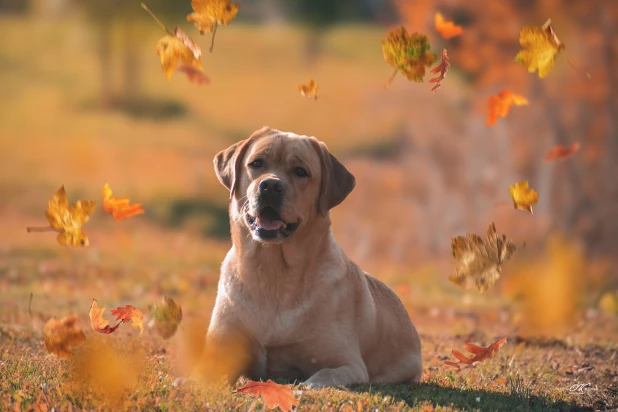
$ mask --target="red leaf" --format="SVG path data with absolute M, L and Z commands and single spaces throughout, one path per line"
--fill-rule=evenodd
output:
M 554 161 L 564 159 L 570 157 L 580 149 L 580 145 L 577 141 L 569 146 L 565 147 L 566 146 L 557 145 L 550 149 L 543 158 L 544 161 Z
M 244 386 L 238 389 L 236 393 L 249 394 L 257 397 L 262 396 L 266 407 L 271 408 L 280 407 L 282 411 L 287 412 L 291 410 L 293 406 L 298 405 L 299 401 L 294 397 L 290 386 L 278 384 L 269 379 L 267 382 L 258 382 L 250 381 Z
M 454 349 L 452 351 L 453 354 L 460 362 L 445 361 L 444 363 L 449 366 L 460 368 L 462 364 L 471 364 L 482 361 L 486 359 L 492 359 L 499 350 L 506 342 L 507 338 L 505 337 L 494 342 L 493 344 L 486 348 L 476 345 L 468 343 L 463 345 L 467 350 L 475 355 L 470 359 L 460 352 Z
M 210 84 L 210 78 L 202 71 L 192 66 L 181 64 L 177 66 L 176 70 L 182 72 L 186 74 L 189 81 L 198 85 L 206 84 Z
M 446 74 L 450 65 L 446 49 L 443 49 L 441 58 L 441 62 L 436 67 L 431 70 L 430 74 L 435 74 L 440 73 L 440 75 L 429 80 L 429 83 L 437 83 L 431 90 L 435 95 L 436 90 L 441 86 L 441 82 L 446 76 Z

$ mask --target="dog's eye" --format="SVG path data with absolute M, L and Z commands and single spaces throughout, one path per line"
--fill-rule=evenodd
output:
M 294 170 L 295 174 L 300 177 L 309 177 L 309 175 L 307 171 L 304 168 L 300 167 L 296 167 Z
M 255 168 L 259 168 L 263 166 L 263 160 L 259 159 L 257 159 L 248 164 L 250 167 Z

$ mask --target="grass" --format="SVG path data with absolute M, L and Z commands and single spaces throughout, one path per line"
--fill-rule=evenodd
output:
M 416 173 L 388 160 L 397 155 L 402 127 L 413 124 L 419 152 L 442 149 L 430 136 L 449 133 L 444 117 L 457 124 L 476 114 L 447 109 L 471 91 L 456 75 L 448 75 L 449 92 L 427 100 L 428 88 L 397 79 L 386 94 L 381 85 L 391 73 L 381 56 L 382 28 L 373 26 L 339 26 L 325 35 L 323 52 L 311 67 L 302 60 L 303 31 L 287 26 L 229 25 L 217 35 L 216 53 L 204 55 L 204 68 L 214 83 L 198 89 L 176 73 L 168 85 L 153 48 L 161 33 L 154 25 L 138 27 L 141 99 L 120 101 L 113 111 L 99 111 L 96 101 L 98 95 L 96 45 L 87 22 L 71 17 L 58 21 L 0 17 L 0 24 L 10 36 L 0 37 L 0 85 L 6 97 L 0 101 L 0 186 L 3 229 L 0 233 L 0 410 L 261 410 L 261 400 L 233 394 L 230 387 L 173 387 L 174 378 L 186 375 L 190 352 L 207 324 L 214 300 L 219 266 L 228 248 L 226 211 L 227 195 L 211 171 L 213 154 L 265 124 L 322 138 L 333 151 L 387 159 L 379 163 L 350 162 L 360 184 L 351 197 L 333 212 L 335 233 L 348 254 L 391 286 L 403 300 L 423 338 L 424 375 L 420 385 L 366 385 L 301 393 L 299 411 L 412 410 L 568 410 L 617 408 L 618 318 L 578 305 L 563 330 L 542 338 L 524 331 L 521 310 L 506 290 L 509 274 L 485 295 L 461 293 L 445 280 L 453 262 L 434 252 L 427 257 L 422 245 L 395 254 L 385 249 L 393 235 L 402 237 L 421 220 L 401 220 L 401 211 L 412 207 L 401 195 L 404 187 L 418 183 L 418 194 L 432 173 Z M 119 194 L 145 203 L 147 214 L 118 224 L 98 209 L 85 228 L 92 246 L 79 250 L 60 248 L 51 234 L 27 235 L 24 227 L 44 222 L 43 207 L 56 189 L 65 183 L 71 201 L 80 198 L 98 199 L 105 180 Z M 141 337 L 127 325 L 112 335 L 99 335 L 88 329 L 88 311 L 92 297 L 108 308 L 131 304 L 144 311 L 166 294 L 182 305 L 185 318 L 177 334 L 166 342 L 147 329 Z M 88 339 L 71 361 L 58 359 L 44 350 L 43 323 L 52 316 L 61 317 L 76 313 Z M 509 340 L 494 359 L 460 371 L 445 368 L 443 362 L 468 341 L 486 345 L 505 335 Z M 318 103 L 299 97 L 295 87 L 311 75 L 324 91 Z M 534 289 L 536 281 L 524 280 L 524 288 L 552 293 L 552 284 Z M 364 233 L 362 220 L 374 222 L 380 230 Z M 572 269 L 571 277 L 591 279 L 587 271 Z M 436 204 L 430 202 L 421 209 L 425 221 Z M 562 255 L 576 255 L 569 249 L 556 259 L 579 269 Z M 569 390 L 574 384 L 591 384 L 581 392 Z M 204 50 L 209 39 L 195 36 Z M 605 278 L 595 275 L 597 290 Z M 103 367 L 91 357 L 99 353 Z M 550 301 L 540 293 L 538 302 Z M 533 315 L 542 318 L 542 307 Z

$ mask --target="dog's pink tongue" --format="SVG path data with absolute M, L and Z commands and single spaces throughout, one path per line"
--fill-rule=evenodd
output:
M 257 219 L 257 226 L 265 230 L 276 230 L 280 229 L 283 225 L 283 221 L 276 219 L 275 220 L 260 216 L 258 216 Z

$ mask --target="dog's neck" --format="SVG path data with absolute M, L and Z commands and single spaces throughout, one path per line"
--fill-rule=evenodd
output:
M 234 254 L 238 265 L 235 269 L 236 275 L 242 279 L 248 277 L 254 279 L 260 277 L 260 272 L 268 272 L 270 279 L 281 277 L 284 281 L 301 280 L 307 272 L 312 272 L 321 262 L 320 256 L 327 251 L 332 254 L 335 250 L 340 250 L 332 233 L 330 217 L 327 213 L 325 217 L 315 217 L 300 228 L 288 238 L 279 243 L 264 243 L 254 240 L 249 230 L 243 222 L 231 220 L 231 231 L 233 247 L 230 253 Z

